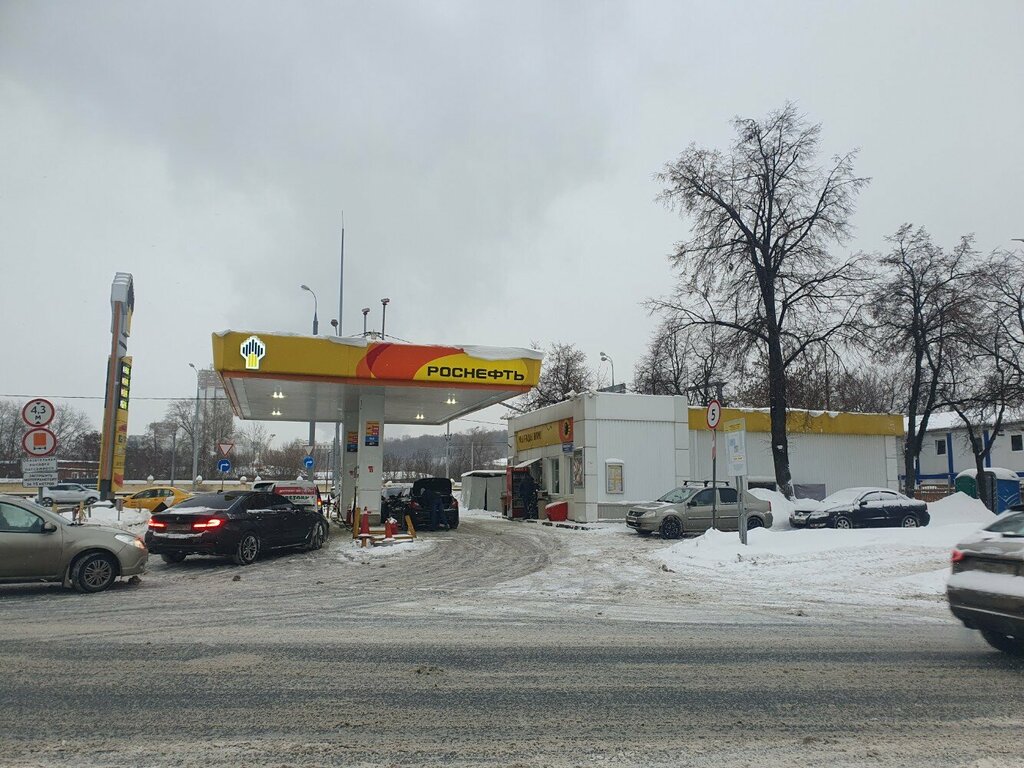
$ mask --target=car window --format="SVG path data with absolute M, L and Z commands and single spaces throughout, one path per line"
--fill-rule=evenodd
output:
M 719 498 L 722 503 L 731 504 L 737 503 L 738 496 L 736 488 L 719 488 Z
M 682 488 L 676 488 L 659 498 L 657 501 L 671 503 L 680 503 L 692 495 L 694 489 L 681 487 Z
M 693 499 L 693 504 L 699 506 L 711 505 L 713 503 L 714 489 L 702 489 Z
M 184 500 L 175 506 L 175 511 L 185 509 L 199 507 L 220 510 L 226 510 L 230 507 L 243 496 L 238 492 L 230 492 L 222 494 L 203 494 Z
M 270 503 L 271 508 L 276 509 L 284 509 L 291 510 L 296 507 L 285 497 L 277 495 L 274 495 Z
M 998 532 L 1018 536 L 1024 536 L 1024 513 L 1020 512 L 1014 512 L 1012 513 L 1006 513 L 985 529 L 989 531 Z
M 872 502 L 876 502 L 882 500 L 882 495 L 877 492 L 871 492 L 864 495 L 861 499 L 861 501 Z
M 43 520 L 38 515 L 13 505 L 0 502 L 0 532 L 17 533 L 37 533 L 42 531 Z

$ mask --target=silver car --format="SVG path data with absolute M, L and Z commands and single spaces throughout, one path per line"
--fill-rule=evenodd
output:
M 99 592 L 109 587 L 116 579 L 143 573 L 148 559 L 148 552 L 141 538 L 116 528 L 75 524 L 54 512 L 27 501 L 9 496 L 0 496 L 0 583 L 33 582 L 60 582 L 81 592 Z
M 55 504 L 76 504 L 80 503 L 93 504 L 99 500 L 100 494 L 96 489 L 88 488 L 82 484 L 69 482 L 56 484 L 50 487 L 44 487 L 41 494 L 43 503 L 48 506 Z
M 951 612 L 969 628 L 979 630 L 986 641 L 995 648 L 1008 654 L 1024 657 L 1024 507 L 1017 506 L 997 518 L 985 528 L 956 546 L 952 554 L 952 573 L 947 584 L 947 596 Z
M 714 527 L 723 531 L 737 531 L 739 526 L 738 492 L 735 488 L 723 485 L 716 488 L 706 487 L 703 483 L 681 486 L 670 491 L 655 502 L 637 505 L 627 511 L 626 525 L 641 534 L 648 535 L 657 531 L 665 538 L 674 539 L 684 535 L 699 535 L 711 528 L 714 520 Z M 744 490 L 744 504 L 747 515 L 747 529 L 772 526 L 773 521 L 770 502 L 760 500 Z M 717 506 L 713 509 L 714 496 L 718 493 Z

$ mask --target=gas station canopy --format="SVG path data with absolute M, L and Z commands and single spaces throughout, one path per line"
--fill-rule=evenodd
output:
M 343 420 L 342 413 L 357 411 L 362 394 L 384 394 L 384 423 L 439 425 L 526 392 L 538 383 L 543 353 L 532 349 L 471 346 L 420 345 L 371 340 L 361 337 L 311 336 L 244 331 L 223 331 L 212 336 L 214 367 L 221 377 L 234 413 L 241 419 L 294 422 L 334 422 Z

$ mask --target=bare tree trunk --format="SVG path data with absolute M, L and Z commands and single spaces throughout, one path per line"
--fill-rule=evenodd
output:
M 782 357 L 781 347 L 777 341 L 769 345 L 769 398 L 772 444 L 772 452 L 776 481 L 779 492 L 791 499 L 794 495 L 788 452 L 788 442 L 786 426 L 787 405 L 785 381 L 785 370 Z

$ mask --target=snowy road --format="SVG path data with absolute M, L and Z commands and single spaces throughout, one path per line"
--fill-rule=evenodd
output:
M 45 585 L 0 586 L 0 766 L 87 766 L 548 765 L 780 765 L 1021 766 L 1024 664 L 989 651 L 978 638 L 955 624 L 932 593 L 915 597 L 919 584 L 809 604 L 800 590 L 764 587 L 800 563 L 718 566 L 720 556 L 683 558 L 657 539 L 640 539 L 620 530 L 572 531 L 469 515 L 455 533 L 428 534 L 411 549 L 357 550 L 339 534 L 321 552 L 278 554 L 245 569 L 200 559 L 169 568 L 157 559 L 142 582 L 88 597 Z M 940 554 L 927 552 L 914 561 L 927 570 Z M 766 567 L 764 579 L 743 575 Z

